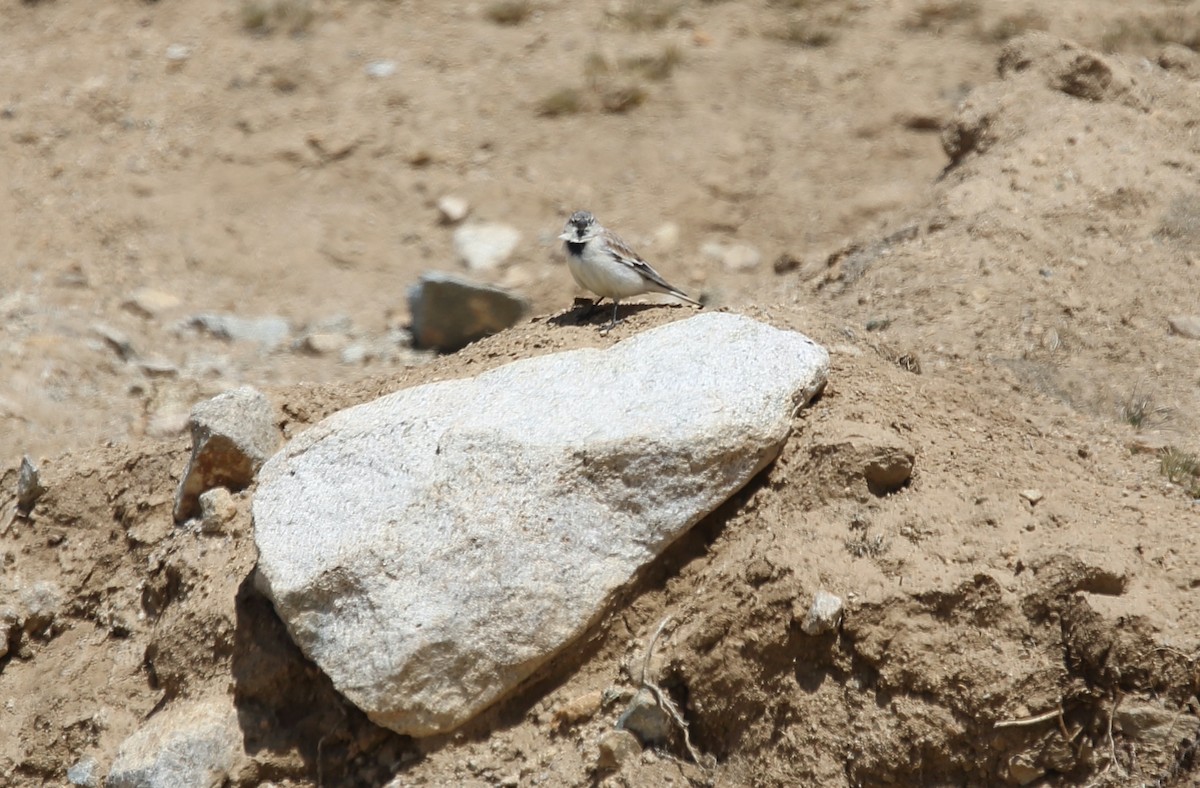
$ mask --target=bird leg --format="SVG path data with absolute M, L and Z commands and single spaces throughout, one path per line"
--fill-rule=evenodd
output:
M 620 322 L 624 322 L 623 320 L 619 321 L 617 319 L 617 313 L 619 305 L 619 299 L 613 299 L 614 303 L 612 319 L 608 324 L 600 329 L 601 333 L 606 333 L 610 331 Z

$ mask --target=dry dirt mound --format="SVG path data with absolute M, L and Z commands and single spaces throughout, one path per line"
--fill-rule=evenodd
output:
M 309 357 L 232 351 L 219 381 L 203 371 L 136 390 L 103 346 L 70 349 L 96 313 L 179 358 L 201 351 L 161 323 L 111 315 L 152 266 L 197 300 L 264 311 L 286 298 L 296 323 L 322 319 L 326 294 L 345 288 L 384 330 L 386 302 L 406 278 L 383 270 L 376 251 L 393 243 L 417 260 L 441 256 L 449 240 L 379 221 L 377 213 L 432 216 L 429 198 L 478 176 L 472 200 L 513 205 L 514 220 L 532 229 L 568 201 L 619 200 L 607 187 L 575 184 L 539 194 L 539 172 L 576 172 L 584 162 L 623 195 L 630 161 L 650 184 L 621 217 L 631 221 L 646 202 L 669 203 L 687 235 L 749 233 L 779 266 L 717 281 L 739 311 L 810 335 L 835 351 L 831 382 L 774 465 L 659 560 L 572 653 L 455 736 L 417 742 L 380 730 L 347 704 L 297 651 L 249 578 L 255 561 L 246 491 L 223 534 L 175 528 L 170 505 L 187 444 L 140 439 L 56 456 L 42 467 L 48 495 L 0 536 L 0 780 L 19 786 L 61 782 L 69 766 L 92 757 L 102 774 L 122 740 L 150 716 L 187 698 L 229 697 L 237 706 L 245 753 L 231 778 L 236 785 L 401 784 L 817 785 L 1054 783 L 1191 785 L 1197 778 L 1200 553 L 1196 504 L 1161 475 L 1158 456 L 1130 453 L 1130 443 L 1198 450 L 1197 343 L 1167 334 L 1166 317 L 1197 306 L 1196 60 L 1191 49 L 1159 46 L 1188 32 L 1176 6 L 1130 12 L 1121 4 L 1090 4 L 1038 16 L 994 14 L 966 1 L 889 4 L 830 3 L 799 12 L 779 4 L 698 4 L 668 29 L 694 47 L 674 81 L 655 87 L 642 116 L 590 112 L 518 135 L 540 94 L 521 94 L 518 110 L 468 96 L 506 96 L 511 75 L 484 73 L 470 91 L 443 75 L 466 67 L 444 54 L 453 29 L 483 58 L 521 59 L 530 74 L 573 73 L 583 52 L 556 46 L 590 11 L 546 5 L 537 21 L 511 27 L 413 3 L 428 31 L 400 64 L 429 79 L 348 92 L 336 68 L 344 35 L 360 32 L 363 50 L 384 51 L 391 18 L 373 5 L 325 7 L 312 38 L 220 39 L 209 49 L 237 66 L 219 100 L 196 74 L 206 61 L 197 53 L 162 96 L 144 61 L 195 24 L 229 25 L 230 11 L 197 20 L 170 6 L 82 13 L 69 3 L 21 5 L 11 33 L 27 50 L 53 32 L 127 46 L 132 72 L 93 82 L 48 48 L 40 58 L 79 83 L 63 109 L 56 93 L 28 89 L 5 115 L 7 147 L 22 150 L 2 228 L 17 246 L 20 271 L 48 258 L 44 279 L 0 300 L 19 386 L 82 404 L 56 421 L 51 408 L 13 419 L 13 448 L 54 422 L 53 448 L 74 428 L 86 437 L 140 432 L 112 415 L 194 397 L 255 374 L 278 384 L 339 374 Z M 466 374 L 558 348 L 600 346 L 687 313 L 680 308 L 637 311 L 610 336 L 543 317 L 430 364 L 349 383 L 275 389 L 287 435 L 338 409 L 408 385 Z M 638 681 L 650 635 L 669 617 L 648 669 L 682 708 L 703 764 L 693 763 L 680 740 L 601 771 L 597 743 Z M 1004 26 L 1072 29 L 1089 43 L 1146 47 L 1155 60 L 1113 56 L 1044 36 L 1014 39 L 999 56 L 999 75 L 951 112 L 959 83 L 987 80 Z M 916 474 L 903 490 L 882 496 L 862 476 L 879 451 L 912 451 Z M 838 631 L 810 637 L 798 626 L 819 588 L 846 600 Z M 567 288 L 559 265 L 525 262 L 523 274 L 543 313 Z M 567 160 L 560 138 L 596 127 L 612 131 L 583 158 Z M 102 211 L 85 187 L 120 162 L 120 184 Z M 795 140 L 796 107 L 779 107 L 780 91 L 802 94 L 812 139 Z M 647 34 L 605 15 L 613 41 L 652 48 Z M 422 188 L 400 191 L 374 162 L 398 160 Z M 678 132 L 675 159 L 649 140 L 648 118 Z M 353 123 L 380 106 L 410 132 Z M 741 108 L 738 127 L 698 94 Z M 680 284 L 713 283 L 717 269 L 698 266 Z M 130 161 L 130 134 L 153 143 L 142 161 Z M 817 27 L 830 34 L 825 43 L 783 40 Z M 190 110 L 186 134 L 159 101 Z M 306 214 L 299 260 L 289 215 Z M 442 111 L 467 131 L 440 137 Z M 905 93 L 902 74 L 937 74 Z M 694 249 L 662 252 L 681 271 Z M 354 111 L 338 116 L 331 98 L 351 96 Z M 792 150 L 809 142 L 804 178 Z M 945 156 L 927 129 L 944 124 Z M 18 221 L 53 206 L 43 225 Z M 371 211 L 346 207 L 365 191 Z M 231 262 L 250 249 L 258 267 Z

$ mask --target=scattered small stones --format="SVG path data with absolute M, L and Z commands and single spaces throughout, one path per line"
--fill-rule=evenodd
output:
M 1172 333 L 1185 338 L 1192 339 L 1200 339 L 1200 316 L 1177 315 L 1168 317 L 1168 324 Z
M 152 717 L 122 743 L 109 771 L 105 785 L 109 788 L 206 788 L 224 783 L 233 769 L 242 747 L 242 736 L 234 708 L 229 702 L 213 700 L 185 702 Z
M 200 494 L 217 486 L 238 490 L 249 485 L 260 467 L 279 445 L 280 436 L 275 421 L 274 410 L 265 395 L 250 387 L 241 387 L 200 403 L 193 408 L 189 422 L 193 439 L 193 449 L 188 466 L 180 482 L 175 498 L 174 515 L 176 522 L 181 522 L 197 513 Z
M 500 288 L 476 283 L 446 274 L 428 273 L 408 293 L 414 346 L 446 352 L 453 352 L 472 342 L 515 325 L 528 309 L 528 302 Z
M 140 288 L 129 295 L 122 305 L 127 310 L 143 318 L 155 318 L 179 306 L 181 302 L 180 298 L 172 294 L 151 288 Z
M 670 735 L 672 724 L 670 716 L 658 703 L 651 693 L 643 691 L 636 695 L 616 723 L 616 728 L 632 732 L 643 745 L 650 746 L 666 743 Z
M 193 317 L 184 323 L 185 327 L 200 330 L 218 338 L 230 341 L 246 341 L 258 343 L 265 352 L 273 351 L 285 343 L 290 336 L 291 330 L 289 323 L 283 317 L 269 316 L 257 318 L 244 318 L 239 316 L 226 314 L 206 314 Z
M 628 730 L 618 729 L 607 731 L 601 735 L 598 741 L 599 752 L 596 765 L 600 770 L 613 770 L 621 768 L 624 764 L 633 761 L 642 753 L 642 747 L 636 736 Z
M 447 195 L 440 198 L 437 202 L 436 206 L 440 214 L 441 220 L 444 224 L 456 224 L 462 221 L 469 213 L 470 207 L 467 201 L 459 197 Z
M 485 272 L 493 270 L 506 261 L 516 247 L 521 237 L 519 231 L 510 226 L 497 223 L 477 223 L 459 227 L 454 233 L 453 241 L 456 252 L 470 272 Z
M 820 635 L 834 631 L 841 621 L 843 610 L 843 599 L 822 589 L 817 591 L 809 608 L 800 626 L 802 632 L 809 635 Z
M 762 260 L 762 256 L 758 249 L 748 244 L 736 243 L 727 245 L 714 242 L 708 242 L 701 247 L 701 253 L 721 263 L 730 272 L 743 272 L 752 270 L 758 267 Z
M 28 456 L 23 456 L 18 473 L 17 488 L 17 511 L 21 516 L 28 517 L 38 501 L 47 490 L 40 482 L 40 472 L 38 468 Z
M 1033 488 L 1021 491 L 1020 496 L 1032 506 L 1037 505 L 1044 497 L 1042 491 Z
M 368 77 L 379 79 L 386 78 L 393 76 L 397 73 L 398 65 L 396 61 L 388 59 L 373 60 L 365 65 L 364 71 Z

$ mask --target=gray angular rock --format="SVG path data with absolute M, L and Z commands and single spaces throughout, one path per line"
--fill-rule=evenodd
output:
M 154 716 L 121 744 L 107 776 L 106 788 L 210 788 L 221 785 L 232 769 L 241 753 L 241 735 L 235 710 L 230 702 L 223 700 L 186 702 Z
M 249 485 L 260 467 L 278 446 L 280 438 L 273 407 L 262 393 L 248 386 L 229 391 L 196 405 L 193 409 L 189 420 L 193 441 L 193 447 L 188 466 L 177 489 L 174 506 L 174 516 L 177 523 L 197 514 L 199 494 L 218 486 L 239 490 Z
M 299 436 L 263 467 L 252 506 L 259 557 L 257 580 L 302 650 L 374 721 L 400 733 L 423 736 L 454 729 L 510 691 L 589 627 L 607 602 L 640 569 L 774 460 L 792 429 L 794 412 L 823 387 L 828 369 L 828 353 L 804 336 L 731 314 L 710 313 L 649 330 L 605 350 L 583 349 L 518 361 L 472 378 L 417 386 L 338 413 Z
M 529 310 L 528 301 L 500 288 L 476 283 L 447 274 L 427 273 L 408 292 L 412 325 L 413 345 L 418 348 L 452 352 L 472 342 L 511 327 Z
M 40 470 L 27 455 L 22 457 L 18 473 L 17 494 L 17 510 L 23 516 L 28 516 L 47 489 L 40 481 Z
M 520 240 L 520 232 L 511 226 L 497 223 L 476 223 L 461 226 L 454 231 L 453 238 L 454 248 L 459 257 L 469 270 L 474 272 L 489 271 L 499 267 L 511 254 Z
M 657 702 L 650 692 L 643 690 L 636 695 L 617 721 L 616 727 L 621 730 L 626 730 L 634 734 L 641 744 L 649 746 L 666 743 L 670 737 L 672 722 L 669 715 Z

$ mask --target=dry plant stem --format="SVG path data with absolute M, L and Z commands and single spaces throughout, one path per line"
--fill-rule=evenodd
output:
M 683 735 L 686 748 L 694 763 L 703 768 L 708 768 L 706 762 L 690 740 L 688 724 L 683 718 L 675 703 L 659 685 L 647 677 L 650 662 L 657 642 L 666 626 L 673 620 L 669 614 L 660 622 L 648 644 L 643 662 L 641 676 L 641 686 L 651 692 L 660 708 L 664 710 L 681 731 Z
M 1057 718 L 1062 724 L 1062 718 L 1063 712 L 1060 704 L 1059 706 L 1044 713 L 1034 716 L 1026 718 L 1003 720 L 994 723 L 994 728 L 1016 727 L 1029 726 L 1052 720 Z M 1064 735 L 1066 737 L 1065 726 L 1063 725 Z

